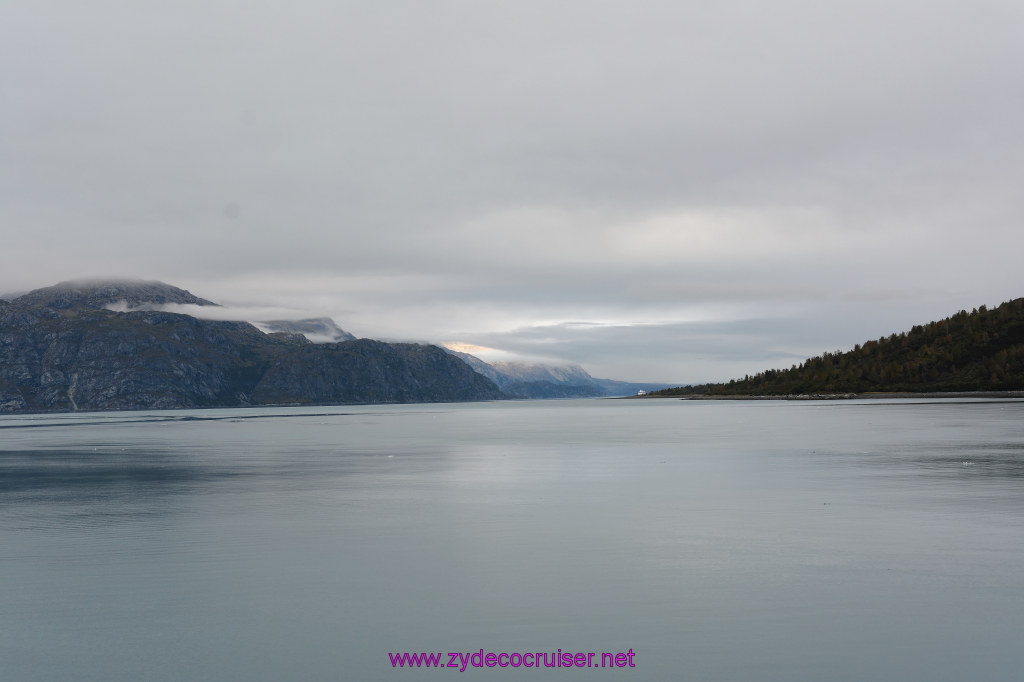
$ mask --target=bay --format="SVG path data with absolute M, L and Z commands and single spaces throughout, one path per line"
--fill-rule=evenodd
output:
M 1024 666 L 1024 493 L 1024 401 L 934 400 L 776 402 L 647 400 L 587 400 L 459 404 L 0 416 L 0 655 L 6 680 L 364 680 L 409 678 L 787 680 L 1016 680 Z M 392 668 L 394 652 L 477 652 L 634 652 L 634 668 Z

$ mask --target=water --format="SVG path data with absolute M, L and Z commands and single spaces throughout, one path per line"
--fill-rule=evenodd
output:
M 1018 680 L 1024 663 L 1024 401 L 717 402 L 592 400 L 477 404 L 114 413 L 0 417 L 0 660 L 5 680 L 357 680 L 434 678 L 704 680 Z M 495 668 L 392 670 L 388 652 L 476 652 L 635 652 L 635 668 Z

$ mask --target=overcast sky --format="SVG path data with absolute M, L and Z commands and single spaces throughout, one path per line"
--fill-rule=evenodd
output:
M 268 306 L 331 317 L 356 336 L 475 344 L 514 354 L 581 363 L 593 376 L 673 383 L 725 379 L 791 363 L 957 312 L 1024 296 L 1024 4 L 1017 0 L 751 1 L 261 0 L 4 0 L 0 10 L 0 291 L 25 290 L 85 276 L 157 278 L 232 307 Z

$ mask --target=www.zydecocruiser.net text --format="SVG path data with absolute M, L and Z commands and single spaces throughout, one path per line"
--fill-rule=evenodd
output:
M 464 673 L 469 667 L 582 668 L 610 668 L 637 667 L 634 661 L 635 653 L 631 648 L 626 652 L 575 652 L 567 652 L 560 649 L 553 652 L 485 652 L 481 649 L 474 652 L 440 652 L 428 653 L 388 652 L 392 668 L 452 668 Z

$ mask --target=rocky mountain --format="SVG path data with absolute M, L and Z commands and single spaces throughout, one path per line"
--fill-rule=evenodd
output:
M 254 387 L 251 399 L 261 404 L 300 403 L 384 403 L 439 402 L 498 399 L 504 397 L 493 384 L 436 346 L 415 344 L 399 344 L 364 339 L 330 344 L 309 344 L 277 357 L 266 369 Z
M 75 280 L 62 282 L 53 286 L 37 289 L 14 299 L 22 305 L 60 309 L 82 308 L 99 309 L 115 306 L 129 308 L 154 307 L 170 303 L 216 306 L 213 302 L 198 297 L 185 290 L 157 281 L 127 280 L 97 280 Z
M 300 334 L 313 343 L 330 343 L 355 340 L 355 336 L 343 330 L 330 318 L 311 318 L 296 320 L 278 320 L 255 323 L 258 328 L 267 333 L 277 333 Z
M 265 333 L 245 322 L 202 320 L 186 315 L 144 309 L 121 312 L 107 308 L 123 300 L 132 309 L 171 303 L 215 304 L 160 282 L 109 281 L 66 283 L 30 292 L 10 302 L 0 302 L 0 412 L 30 411 L 183 408 L 279 404 L 318 404 L 463 401 L 505 398 L 495 384 L 437 346 L 413 344 L 391 344 L 364 339 L 314 345 L 297 333 Z
M 464 352 L 447 349 L 447 352 L 457 357 L 470 366 L 473 370 L 489 379 L 496 384 L 499 388 L 515 381 L 513 378 L 500 372 L 492 366 L 474 355 Z

